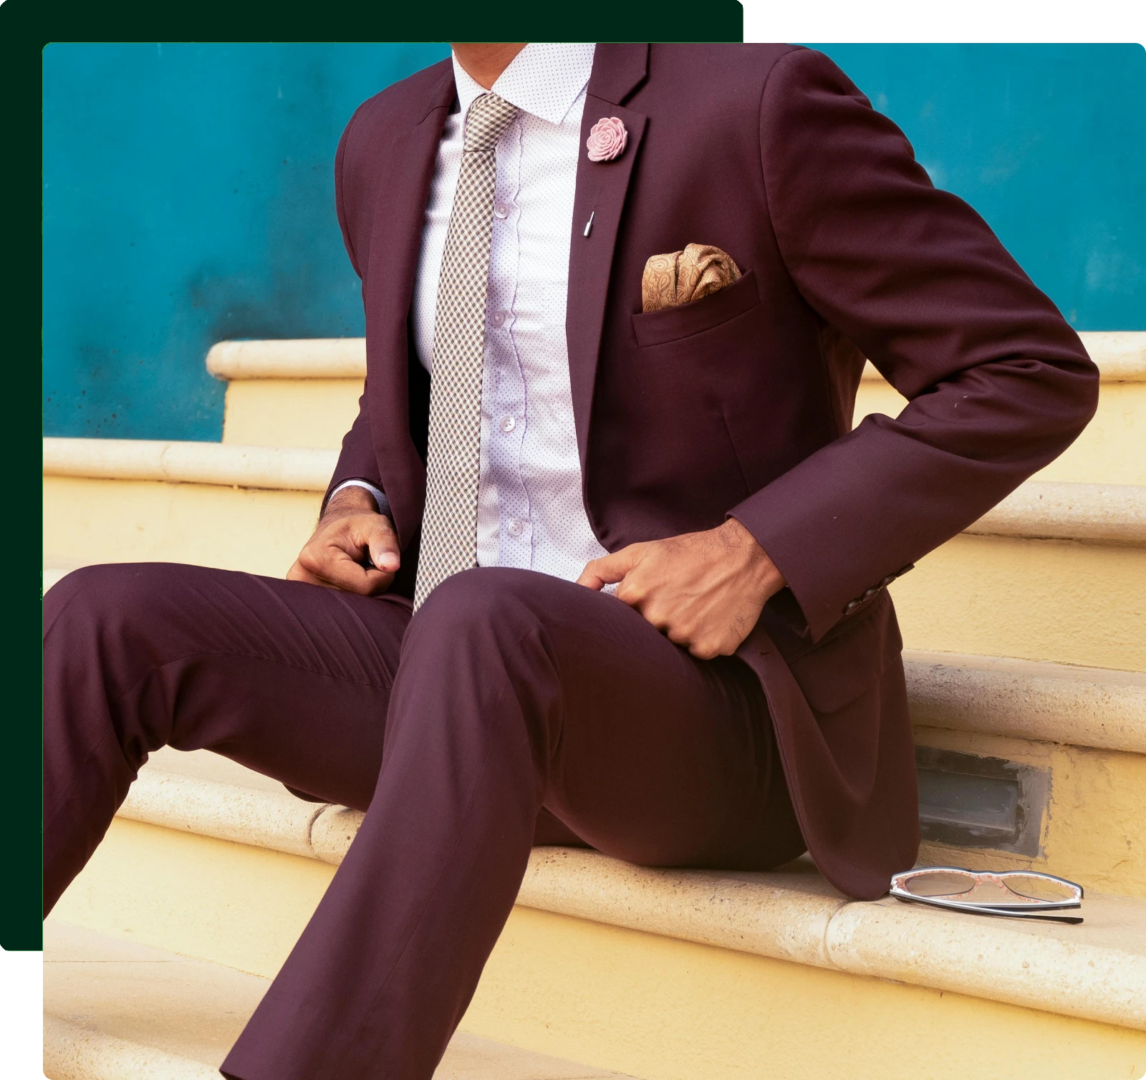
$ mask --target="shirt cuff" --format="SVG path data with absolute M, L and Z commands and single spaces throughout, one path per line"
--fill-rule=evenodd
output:
M 363 488 L 371 494 L 376 504 L 377 512 L 391 517 L 390 505 L 387 498 L 381 490 L 367 481 L 359 479 L 349 479 L 338 485 L 331 493 L 330 498 L 334 497 L 339 491 L 352 486 Z

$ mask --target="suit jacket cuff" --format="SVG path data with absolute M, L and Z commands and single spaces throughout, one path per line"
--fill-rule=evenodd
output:
M 818 642 L 834 625 L 866 610 L 870 602 L 899 575 L 913 568 L 913 560 L 943 538 L 936 536 L 918 537 L 899 507 L 880 509 L 881 491 L 860 495 L 853 488 L 854 476 L 833 477 L 835 462 L 824 461 L 845 448 L 837 446 L 827 455 L 822 450 L 727 512 L 747 528 L 780 571 L 801 610 L 813 641 Z M 891 531 L 886 528 L 886 518 L 894 519 Z

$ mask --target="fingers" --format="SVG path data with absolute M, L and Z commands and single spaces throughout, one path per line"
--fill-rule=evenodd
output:
M 389 587 L 400 564 L 400 552 L 396 535 L 387 517 L 377 514 L 353 514 L 322 522 L 288 573 L 289 579 L 340 589 L 363 595 L 374 595 Z
M 606 585 L 620 582 L 639 562 L 648 544 L 639 543 L 625 547 L 619 551 L 591 561 L 587 564 L 576 582 L 598 591 Z
M 335 545 L 326 545 L 316 550 L 309 546 L 300 555 L 298 562 L 300 571 L 294 579 L 364 595 L 371 595 L 385 590 L 393 580 L 393 574 L 379 570 L 366 568 L 349 553 Z

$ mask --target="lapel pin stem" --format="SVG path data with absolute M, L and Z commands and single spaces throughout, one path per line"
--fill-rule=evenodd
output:
M 595 209 L 591 214 L 589 219 L 584 229 L 583 236 L 585 237 L 589 237 L 595 215 Z

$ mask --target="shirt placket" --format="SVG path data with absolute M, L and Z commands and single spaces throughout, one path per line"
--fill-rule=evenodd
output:
M 495 487 L 499 522 L 499 566 L 530 568 L 532 564 L 533 532 L 528 496 L 524 485 L 521 466 L 522 439 L 526 425 L 526 399 L 524 374 L 513 336 L 515 298 L 517 293 L 520 259 L 518 193 L 520 189 L 522 146 L 527 118 L 523 113 L 499 141 L 488 291 L 483 431 L 487 433 L 488 480 Z

